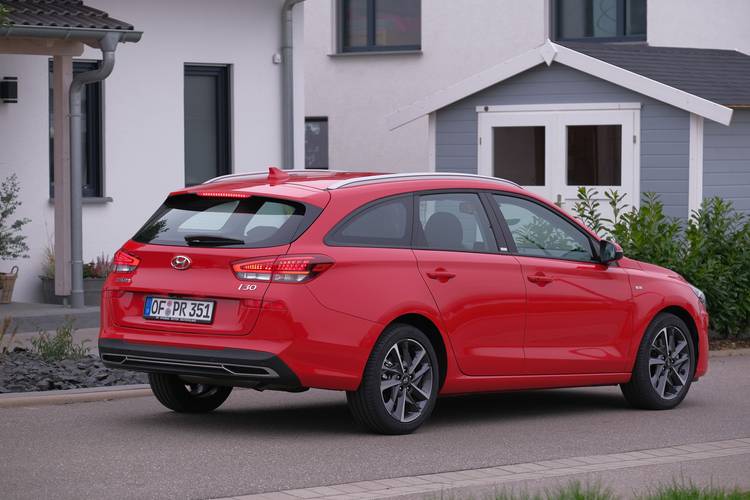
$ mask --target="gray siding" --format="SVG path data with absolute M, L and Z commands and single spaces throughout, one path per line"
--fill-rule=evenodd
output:
M 477 173 L 477 106 L 560 103 L 613 102 L 642 102 L 641 119 L 641 190 L 657 192 L 665 205 L 666 212 L 671 216 L 686 217 L 688 213 L 689 117 L 687 112 L 554 62 L 550 67 L 541 65 L 437 111 L 436 128 L 436 167 L 438 171 L 453 171 Z
M 734 110 L 731 126 L 727 127 L 717 123 L 706 120 L 704 127 L 704 197 L 710 197 L 719 196 L 733 202 L 736 209 L 750 214 L 750 110 Z

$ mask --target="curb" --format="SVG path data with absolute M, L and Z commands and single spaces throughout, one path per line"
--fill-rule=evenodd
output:
M 741 348 L 737 349 L 730 349 L 709 351 L 709 356 L 712 358 L 730 357 L 737 356 L 745 356 L 750 355 L 750 348 Z
M 103 401 L 148 396 L 152 394 L 150 387 L 146 384 L 129 385 L 62 390 L 40 391 L 0 394 L 0 408 L 7 408 L 27 406 L 38 406 L 59 405 L 75 403 Z

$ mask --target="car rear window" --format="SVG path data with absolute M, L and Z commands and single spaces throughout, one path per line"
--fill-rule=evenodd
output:
M 192 194 L 170 196 L 133 238 L 136 242 L 160 245 L 244 248 L 268 247 L 287 244 L 297 238 L 320 212 L 319 208 L 286 200 L 254 196 L 242 199 L 200 196 Z

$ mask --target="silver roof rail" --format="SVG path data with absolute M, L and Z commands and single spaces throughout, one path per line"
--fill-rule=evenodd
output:
M 258 171 L 229 174 L 216 177 L 203 182 L 202 184 L 207 184 L 233 178 L 258 177 L 269 177 L 269 170 L 265 170 L 263 171 Z M 330 173 L 339 173 L 345 171 L 335 170 L 300 169 L 291 169 L 289 170 L 282 170 L 282 172 L 291 176 L 296 175 L 311 175 L 309 174 L 325 176 Z
M 500 178 L 474 174 L 443 172 L 445 173 L 431 172 L 417 172 L 413 173 L 384 174 L 382 175 L 366 176 L 346 179 L 333 183 L 327 187 L 328 191 L 351 186 L 371 183 L 397 181 L 402 181 L 416 179 L 446 179 L 483 180 L 506 184 L 521 188 L 521 186 L 515 182 Z

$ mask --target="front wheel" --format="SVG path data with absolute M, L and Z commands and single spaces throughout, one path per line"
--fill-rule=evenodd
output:
M 151 388 L 158 401 L 171 410 L 183 413 L 204 413 L 212 411 L 220 406 L 228 397 L 232 391 L 231 387 L 187 383 L 183 381 L 176 375 L 156 373 L 149 373 L 148 377 Z
M 405 434 L 413 432 L 429 417 L 435 405 L 439 388 L 439 378 L 437 358 L 432 344 L 424 333 L 411 325 L 396 324 L 387 328 L 374 347 L 366 366 L 359 390 L 347 393 L 348 404 L 356 421 L 371 430 L 383 434 Z
M 661 410 L 674 408 L 685 398 L 694 375 L 695 363 L 695 349 L 691 335 L 685 322 L 673 314 L 663 313 L 656 317 L 648 328 L 639 348 L 631 379 L 628 383 L 621 385 L 621 389 L 627 401 L 636 408 Z

